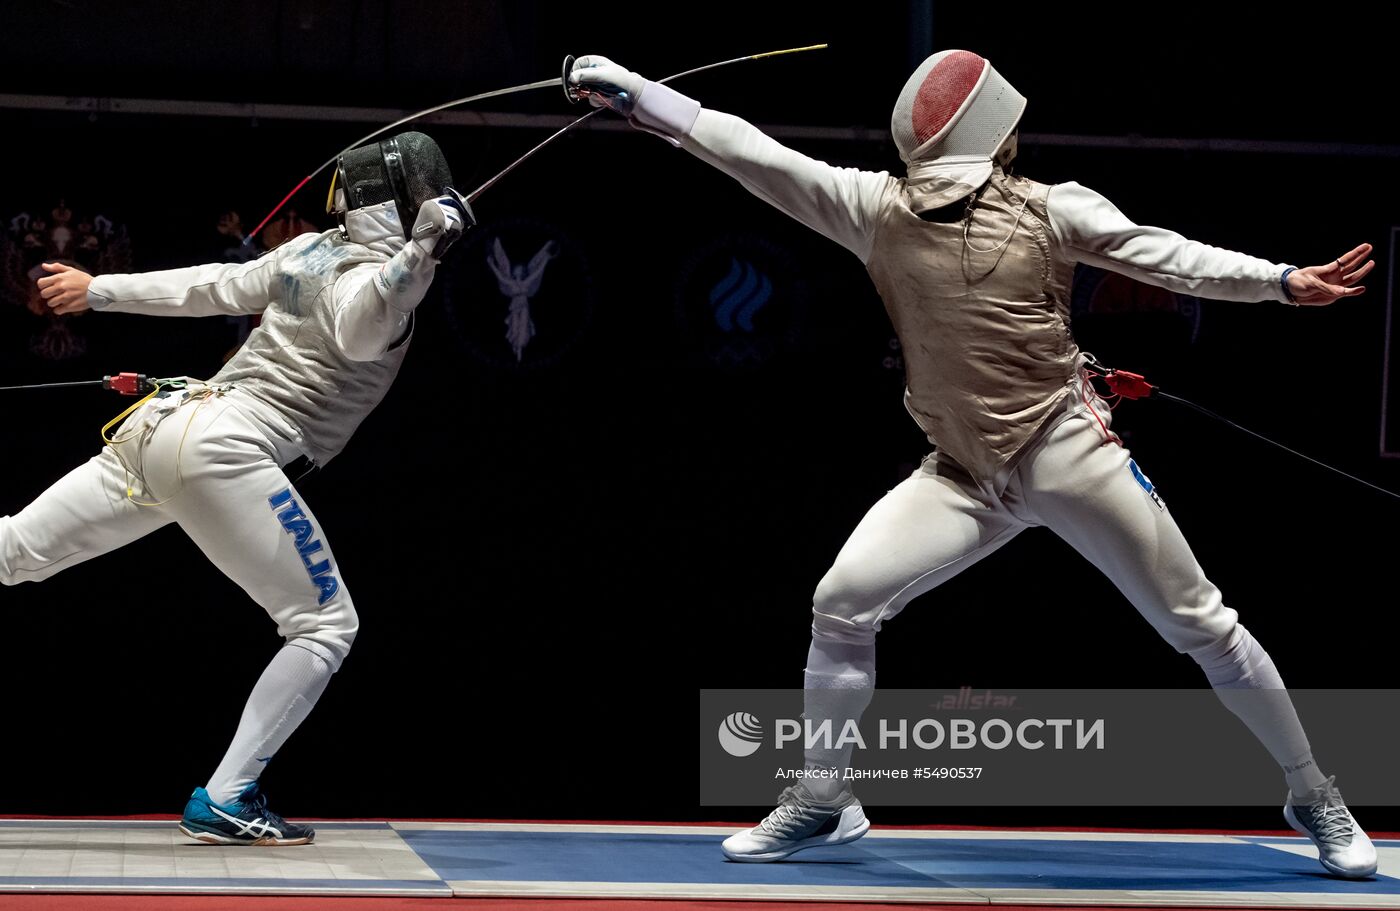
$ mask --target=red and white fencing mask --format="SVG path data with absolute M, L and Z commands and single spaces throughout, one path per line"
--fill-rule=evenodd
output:
M 895 105 L 890 128 L 901 158 L 909 167 L 910 182 L 934 179 L 921 200 L 921 207 L 944 206 L 976 190 L 990 177 L 995 159 L 1007 165 L 1015 153 L 1015 130 L 1027 102 L 983 57 L 965 50 L 943 50 L 928 57 L 909 78 Z

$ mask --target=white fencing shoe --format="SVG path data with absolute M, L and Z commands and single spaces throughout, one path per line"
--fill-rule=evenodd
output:
M 1309 837 L 1318 848 L 1320 862 L 1331 874 L 1350 879 L 1366 878 L 1377 872 L 1377 853 L 1370 839 L 1353 818 L 1334 785 L 1334 776 L 1301 799 L 1289 796 L 1284 808 L 1284 817 L 1293 829 Z
M 727 838 L 722 844 L 723 852 L 730 860 L 744 862 L 769 862 L 783 859 L 798 851 L 814 847 L 846 844 L 863 836 L 869 830 L 869 823 L 858 800 L 848 791 L 837 804 L 816 804 L 800 783 L 785 789 L 779 799 L 779 805 L 758 825 Z

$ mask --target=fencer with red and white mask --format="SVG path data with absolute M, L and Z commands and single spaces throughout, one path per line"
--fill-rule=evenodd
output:
M 875 684 L 875 634 L 908 603 L 993 552 L 1025 528 L 1046 525 L 1100 569 L 1171 646 L 1195 659 L 1226 706 L 1238 715 L 1285 771 L 1287 821 L 1318 845 L 1321 863 L 1336 876 L 1365 877 L 1376 871 L 1376 852 L 1317 763 L 1274 663 L 1207 579 L 1165 504 L 1110 427 L 1112 415 L 1092 388 L 1069 328 L 1070 287 L 1075 264 L 1088 263 L 1168 290 L 1220 300 L 1320 305 L 1361 293 L 1371 247 L 1364 244 L 1325 266 L 1298 269 L 1196 242 L 1168 230 L 1133 223 L 1105 197 L 1077 183 L 1042 184 L 1011 173 L 1024 97 L 981 56 L 961 49 L 934 53 L 913 72 L 896 103 L 890 126 L 907 175 L 835 167 L 789 149 L 738 117 L 716 111 L 597 55 L 578 58 L 568 78 L 597 106 L 606 106 L 738 180 L 748 191 L 857 255 L 880 294 L 905 353 L 907 410 L 936 448 L 913 474 L 878 501 L 858 525 L 815 590 L 803 716 L 841 726 L 864 712 Z M 851 842 L 870 828 L 859 802 L 840 776 L 851 760 L 849 748 L 807 750 L 807 778 L 786 790 L 769 817 L 723 842 L 724 854 L 737 861 L 775 861 L 802 849 Z M 1269 691 L 1268 698 L 1245 697 L 1244 690 Z
M 338 454 L 367 414 L 381 401 L 398 373 L 411 340 L 414 317 L 444 252 L 473 222 L 470 210 L 452 188 L 447 162 L 431 137 L 412 131 L 349 151 L 339 159 L 331 192 L 339 228 L 297 236 L 252 262 L 93 277 L 62 264 L 46 264 L 40 294 L 55 312 L 97 311 L 165 316 L 258 315 L 261 321 L 238 351 L 210 380 L 164 386 L 126 418 L 100 453 L 62 478 L 17 515 L 0 517 L 0 583 L 39 581 L 174 522 L 208 558 L 268 613 L 284 641 L 249 696 L 232 742 L 212 776 L 188 801 L 179 828 L 194 839 L 215 844 L 292 845 L 312 842 L 312 828 L 288 822 L 268 808 L 258 778 L 269 760 L 308 715 L 352 646 L 359 624 L 346 581 L 322 528 L 283 467 L 295 461 L 322 466 Z M 175 672 L 205 688 L 221 684 L 221 667 L 240 659 L 244 645 L 193 642 Z

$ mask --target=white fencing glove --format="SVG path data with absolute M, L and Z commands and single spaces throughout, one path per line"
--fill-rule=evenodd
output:
M 448 248 L 459 239 L 466 229 L 476 225 L 471 208 L 457 191 L 447 188 L 444 195 L 421 204 L 411 234 L 412 242 L 416 243 L 422 251 L 436 260 L 441 260 Z
M 626 117 L 633 126 L 660 136 L 676 146 L 688 134 L 700 111 L 699 103 L 659 83 L 650 81 L 601 55 L 587 55 L 575 59 L 568 76 L 569 84 L 580 89 L 594 108 L 606 107 Z
M 625 117 L 630 117 L 635 103 L 647 82 L 644 78 L 600 55 L 585 55 L 575 60 L 568 77 L 569 84 L 582 90 L 593 107 L 606 107 Z

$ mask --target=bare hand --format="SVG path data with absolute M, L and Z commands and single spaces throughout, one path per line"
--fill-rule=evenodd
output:
M 1375 267 L 1375 261 L 1367 259 L 1373 248 L 1371 244 L 1362 244 L 1327 265 L 1301 268 L 1290 273 L 1287 280 L 1288 289 L 1297 305 L 1325 306 L 1343 297 L 1354 297 L 1364 293 L 1365 287 L 1357 284 Z
M 89 309 L 87 297 L 88 288 L 92 280 L 92 276 L 78 268 L 61 263 L 42 263 L 41 267 L 52 274 L 40 278 L 37 283 L 40 290 L 40 295 L 53 312 L 60 315 L 80 312 Z

